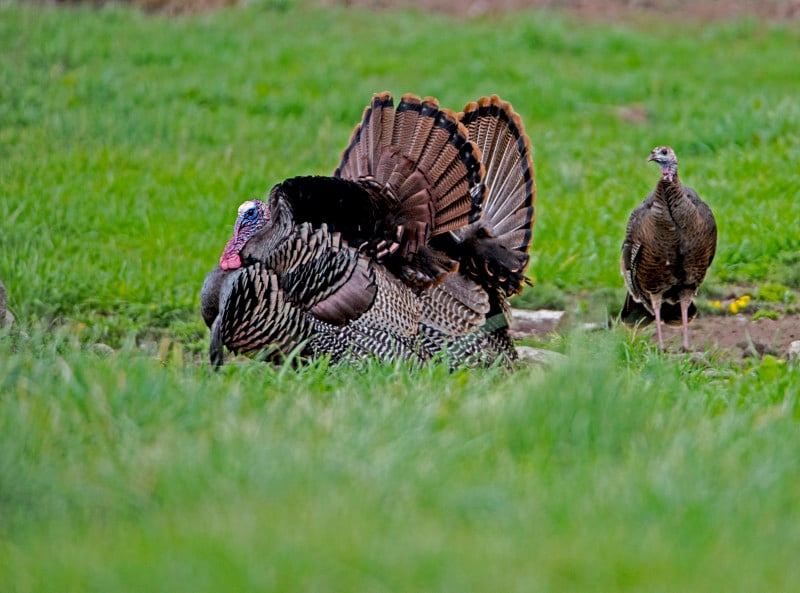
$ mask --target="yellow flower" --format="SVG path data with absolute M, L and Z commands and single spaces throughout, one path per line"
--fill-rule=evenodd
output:
M 735 302 L 730 303 L 729 308 L 730 312 L 733 314 L 737 314 L 739 310 L 739 306 L 738 301 L 733 301 Z
M 714 308 L 720 308 L 721 306 L 721 302 L 718 300 L 716 300 L 711 303 Z
M 741 301 L 741 306 L 747 306 L 747 305 L 751 299 L 750 295 L 744 295 L 738 300 Z

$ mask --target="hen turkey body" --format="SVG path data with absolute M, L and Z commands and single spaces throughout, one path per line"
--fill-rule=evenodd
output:
M 682 184 L 678 175 L 678 159 L 671 147 L 655 147 L 647 160 L 657 162 L 661 170 L 661 176 L 655 188 L 632 213 L 629 219 L 621 253 L 621 271 L 628 291 L 621 315 L 622 321 L 628 325 L 646 325 L 656 320 L 659 348 L 664 349 L 661 322 L 682 327 L 684 349 L 689 350 L 688 324 L 697 313 L 693 301 L 715 254 L 717 242 L 717 227 L 713 213 L 706 203 L 702 201 L 695 190 Z

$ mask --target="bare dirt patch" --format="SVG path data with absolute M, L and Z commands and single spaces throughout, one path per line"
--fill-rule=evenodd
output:
M 734 360 L 770 355 L 781 358 L 788 358 L 791 343 L 800 340 L 800 316 L 796 313 L 783 313 L 777 319 L 765 318 L 755 319 L 745 314 L 729 315 L 701 314 L 689 326 L 692 350 L 714 352 L 723 357 Z M 511 333 L 515 339 L 532 338 L 546 339 L 554 333 L 566 331 L 572 326 L 576 326 L 563 311 L 527 311 L 514 309 L 512 313 Z M 682 335 L 680 327 L 663 326 L 666 348 L 671 351 L 681 351 Z M 645 332 L 653 343 L 657 343 L 655 325 L 631 331 Z M 601 329 L 603 324 L 582 324 L 585 329 Z
M 782 358 L 788 356 L 790 344 L 794 341 L 800 340 L 800 316 L 793 314 L 785 314 L 777 319 L 762 318 L 755 320 L 741 314 L 733 316 L 698 316 L 690 326 L 690 342 L 697 348 L 717 350 L 734 358 L 760 357 L 768 354 Z M 665 338 L 670 349 L 681 349 L 681 328 L 666 327 Z M 653 341 L 656 341 L 654 330 Z

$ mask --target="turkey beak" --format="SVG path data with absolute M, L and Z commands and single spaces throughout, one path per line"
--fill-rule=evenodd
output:
M 652 154 L 648 157 L 646 162 L 655 161 L 656 159 L 655 155 L 654 153 L 650 153 Z

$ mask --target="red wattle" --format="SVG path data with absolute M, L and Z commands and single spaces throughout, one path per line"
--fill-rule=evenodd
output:
M 221 269 L 225 270 L 241 268 L 242 262 L 240 257 L 238 253 L 223 253 L 223 255 L 221 256 L 219 264 Z

